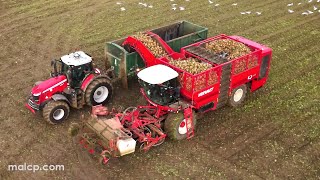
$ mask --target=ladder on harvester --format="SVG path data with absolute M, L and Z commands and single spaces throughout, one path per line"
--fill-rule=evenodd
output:
M 187 139 L 189 139 L 193 137 L 194 135 L 194 131 L 193 116 L 192 108 L 188 107 L 189 108 L 184 109 L 184 117 L 186 121 L 187 135 Z
M 229 63 L 224 65 L 223 65 L 222 69 L 222 73 L 220 83 L 220 92 L 219 94 L 217 108 L 219 108 L 223 106 L 228 103 L 229 95 L 230 82 L 231 72 L 231 63 Z

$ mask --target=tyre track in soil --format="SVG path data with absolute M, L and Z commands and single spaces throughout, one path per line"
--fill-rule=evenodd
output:
M 39 133 L 33 133 L 33 138 L 32 136 L 28 136 L 30 137 L 34 140 L 27 141 L 26 140 L 24 144 L 28 144 L 29 149 L 30 149 L 34 146 L 38 144 L 38 142 L 36 142 L 34 137 L 41 137 L 40 135 L 45 132 L 41 131 L 42 132 L 36 131 Z M 28 152 L 23 151 L 22 148 L 21 148 L 17 155 L 11 157 L 8 161 L 13 160 L 20 159 L 17 157 L 22 157 L 27 154 L 28 156 Z M 64 44 L 66 40 L 67 39 L 63 38 L 63 33 L 61 33 L 55 36 L 56 37 L 60 37 L 55 39 L 63 39 Z M 59 44 L 63 42 L 61 41 L 56 41 L 55 45 L 52 47 L 58 47 Z M 40 138 L 43 142 L 43 140 L 46 141 L 46 139 L 44 138 Z M 49 37 L 45 34 L 42 36 L 47 37 Z M 39 53 L 38 56 L 41 56 L 41 53 Z M 25 70 L 29 67 L 27 67 L 22 70 Z M 24 127 L 23 127 L 23 129 L 29 129 Z M 92 177 L 94 177 L 94 174 L 92 174 Z M 44 43 L 46 41 L 45 39 Z M 44 51 L 42 52 L 47 52 L 45 51 Z M 18 101 L 17 101 L 15 102 L 20 102 Z M 47 130 L 46 133 L 48 133 Z M 50 49 L 49 47 L 48 49 Z M 23 144 L 22 146 L 24 146 Z M 21 69 L 20 70 L 21 72 Z M 19 118 L 19 115 L 18 116 Z
M 260 120 L 260 122 L 252 121 L 252 119 L 248 119 L 246 120 L 242 119 L 235 124 L 235 123 L 230 126 L 225 127 L 223 124 L 218 124 L 218 129 L 214 129 L 215 133 L 211 135 L 209 139 L 205 139 L 204 141 L 210 144 L 215 144 L 214 142 L 218 139 L 223 139 L 223 143 L 227 141 L 227 139 L 233 139 L 224 145 L 219 147 L 218 148 L 219 144 L 213 146 L 211 145 L 212 150 L 214 150 L 222 156 L 227 158 L 238 152 L 237 151 L 238 147 L 240 147 L 239 150 L 240 151 L 247 146 L 255 142 L 264 137 L 264 134 L 267 135 L 271 133 L 277 129 L 275 124 L 271 123 L 266 124 L 265 120 Z M 317 70 L 318 66 L 312 68 L 309 68 L 309 72 L 304 72 L 301 74 L 297 74 L 298 79 L 303 78 L 306 73 L 314 72 Z M 241 133 L 233 135 L 235 136 L 228 137 L 235 131 Z M 288 99 L 293 99 L 296 94 L 292 94 L 294 95 L 288 96 Z M 288 81 L 285 83 L 283 83 L 283 87 L 292 82 Z M 208 130 L 206 128 L 201 130 L 207 132 L 212 133 Z M 249 112 L 241 115 L 246 118 L 246 114 L 251 113 Z M 256 129 L 260 131 L 255 134 Z M 275 114 L 281 114 L 281 111 Z M 203 138 L 200 133 L 200 137 L 198 138 Z M 258 117 L 254 117 L 255 120 Z M 222 133 L 216 133 L 220 131 Z M 296 77 L 292 79 L 297 79 Z M 213 141 L 210 141 L 211 138 Z M 232 109 L 227 109 L 230 110 Z M 224 123 L 226 122 L 221 122 Z
M 135 12 L 131 14 L 133 16 L 138 18 L 132 18 L 131 22 L 136 22 L 133 24 L 145 24 L 142 22 L 145 22 L 145 19 L 139 17 L 137 14 L 141 13 L 139 12 Z M 200 21 L 197 19 L 200 19 L 204 17 L 204 14 L 202 13 L 196 13 L 198 14 L 191 17 L 189 18 L 194 19 L 195 19 L 195 22 Z M 230 10 L 230 14 L 232 14 L 233 15 L 223 15 L 221 20 L 219 21 L 225 20 L 225 18 L 231 18 L 235 16 L 231 13 L 232 12 L 234 11 Z M 208 10 L 208 7 L 206 6 L 202 6 L 202 8 L 195 8 L 195 10 L 200 11 L 204 11 Z M 254 5 L 254 9 L 256 7 L 264 6 L 278 1 L 274 1 L 270 3 L 269 2 L 265 3 L 264 1 L 261 5 L 255 6 Z M 163 12 L 158 14 L 165 14 L 171 12 L 171 10 L 169 9 L 167 10 L 163 10 Z M 127 19 L 125 19 L 121 22 L 118 23 L 126 23 Z M 149 25 L 149 27 L 153 27 L 155 25 Z M 174 20 L 176 16 L 171 16 L 169 17 L 173 17 Z M 228 10 L 224 11 L 226 12 L 228 12 Z M 156 21 L 154 21 L 155 23 L 153 24 L 156 24 Z M 199 24 L 203 24 L 203 21 L 202 23 Z M 136 25 L 133 26 L 136 27 Z M 162 8 L 165 9 L 167 8 Z M 166 22 L 165 24 L 167 24 Z M 138 16 L 135 16 L 136 15 Z
M 235 139 L 235 143 L 229 143 L 231 146 L 216 150 L 211 147 L 206 146 L 210 149 L 211 152 L 215 152 L 219 153 L 219 155 L 223 157 L 232 163 L 236 163 L 238 161 L 232 161 L 233 157 L 234 156 L 238 155 L 246 151 L 246 146 L 250 146 L 253 144 L 257 144 L 262 140 L 268 139 L 271 137 L 277 137 L 280 139 L 282 138 L 278 137 L 283 133 L 278 130 L 274 124 L 270 123 L 266 123 L 262 129 L 261 130 L 258 126 L 259 131 L 251 130 L 247 134 L 247 130 L 245 130 L 246 134 L 246 135 L 250 137 L 248 139 L 244 138 L 244 139 L 240 136 Z M 291 149 L 290 145 L 288 150 L 278 156 L 281 157 L 287 155 L 291 155 L 296 152 L 295 151 Z M 299 121 L 301 122 L 296 123 L 291 127 L 288 128 L 291 129 L 295 127 L 299 127 L 303 122 Z M 306 144 L 304 143 L 303 143 L 296 148 L 298 149 Z M 293 96 L 288 98 L 294 98 L 294 94 Z M 258 135 L 255 135 L 255 132 L 257 132 Z M 305 107 L 306 110 L 309 107 Z M 261 174 L 257 176 L 261 177 Z M 311 119 L 313 117 L 309 117 L 308 120 L 309 118 Z M 312 70 L 315 71 L 316 69 Z M 280 163 L 280 161 L 277 162 Z M 316 104 L 315 102 L 314 105 Z M 256 174 L 258 173 L 257 171 Z
M 286 20 L 293 18 L 291 14 L 287 13 L 283 13 L 287 11 L 278 10 L 280 11 L 272 12 L 274 13 L 269 13 L 267 17 L 265 14 L 263 16 L 259 16 L 259 21 L 264 22 L 269 22 L 268 24 L 272 25 L 281 20 L 281 21 Z M 250 27 L 244 30 L 235 31 L 236 33 L 234 34 L 243 35 L 248 34 L 249 38 L 250 36 L 250 32 L 252 32 L 258 29 L 260 29 L 264 28 L 265 24 L 260 23 L 258 24 L 244 26 L 246 27 Z M 234 27 L 232 26 L 234 25 L 239 25 L 239 24 L 232 21 L 243 21 L 243 18 L 242 19 L 238 18 L 234 18 L 234 13 L 229 13 L 232 15 L 225 15 L 219 20 L 223 22 L 228 21 L 233 22 L 232 25 L 227 27 L 227 29 L 239 29 Z M 271 1 L 273 2 L 268 2 L 264 4 L 254 7 L 250 7 L 250 9 L 255 9 L 259 7 L 263 7 L 267 9 L 275 9 L 279 8 L 279 4 L 278 1 Z M 245 21 L 244 23 L 254 22 L 256 21 Z M 211 24 L 208 24 L 208 26 L 214 26 L 216 25 Z M 250 20 L 256 20 L 252 18 L 251 18 Z M 220 28 L 219 25 L 216 30 Z M 299 7 L 303 9 L 303 6 Z M 203 13 L 202 17 L 205 17 Z M 243 17 L 245 18 L 247 18 L 248 17 Z M 222 28 L 225 29 L 225 27 Z
M 144 24 L 142 23 L 146 21 L 145 20 L 144 18 L 140 18 L 139 14 L 141 14 L 141 12 L 137 11 L 138 12 L 131 13 L 131 16 L 135 18 L 131 19 L 131 22 L 135 22 L 132 26 L 136 28 L 134 29 L 140 29 L 135 27 L 137 26 L 134 24 Z M 171 11 L 172 10 L 167 10 L 167 8 L 162 8 L 164 9 L 162 13 L 158 13 L 154 19 L 157 19 L 157 17 L 161 17 L 161 15 L 166 13 L 167 12 Z M 117 24 L 128 24 L 127 19 L 122 19 L 124 20 L 117 20 Z M 202 8 L 195 9 L 198 11 L 204 11 L 208 9 L 208 7 L 206 6 L 201 6 Z M 196 14 L 198 15 L 192 16 L 192 18 L 196 19 L 200 19 L 198 18 L 203 16 L 203 14 L 201 13 Z M 155 24 L 160 24 L 155 21 L 152 22 L 154 22 L 153 25 L 148 24 L 148 28 L 147 26 L 146 29 L 153 27 L 154 27 Z M 255 6 L 257 7 L 261 7 L 270 4 L 277 1 L 273 1 L 272 3 L 264 3 L 260 5 Z M 110 14 L 113 15 L 114 15 L 117 17 L 118 12 L 114 12 Z M 174 18 L 172 19 L 177 19 L 176 16 L 171 16 L 169 16 Z M 227 17 L 233 17 L 233 15 L 229 15 L 231 16 L 225 16 Z M 224 18 L 225 15 L 223 15 Z M 101 30 L 104 31 L 104 29 Z M 226 12 L 228 11 L 227 9 Z M 226 14 L 228 14 L 227 12 Z M 231 12 L 230 14 L 232 14 Z M 167 24 L 166 22 L 165 24 Z
M 278 160 L 275 162 L 271 161 L 271 171 L 276 171 L 277 173 L 277 170 L 283 168 L 283 162 L 287 162 L 288 161 L 287 157 L 296 157 L 293 155 L 300 156 L 300 152 L 299 154 L 300 149 L 311 143 L 314 140 L 305 139 L 305 137 L 294 134 L 294 140 L 287 135 L 286 136 L 285 132 L 281 132 L 281 133 L 272 137 L 274 141 L 275 140 L 278 141 L 281 146 L 285 148 L 284 151 L 275 157 Z M 316 118 L 317 114 L 314 114 L 314 115 L 306 117 L 300 117 L 304 119 L 305 120 L 296 122 L 291 122 L 292 126 L 285 128 L 288 129 L 293 130 L 293 128 L 296 133 L 300 133 L 305 130 L 307 126 L 310 126 L 313 122 L 315 123 L 317 122 Z M 307 112 L 310 107 L 314 107 L 318 104 L 315 100 L 314 102 L 300 110 L 302 112 Z M 283 178 L 288 177 L 288 175 L 284 173 L 286 172 L 279 171 L 279 173 L 274 175 L 279 178 Z M 258 160 L 259 156 L 257 154 L 258 158 L 253 158 L 258 161 L 261 160 L 261 166 L 266 163 L 265 162 L 263 157 L 259 159 Z M 291 164 L 286 168 L 288 169 L 292 168 L 295 169 L 294 167 L 296 164 Z M 289 98 L 294 99 L 295 95 L 293 95 Z M 302 176 L 298 172 L 297 176 Z M 315 68 L 312 72 L 312 74 L 315 70 Z M 296 118 L 292 118 L 290 119 L 295 119 Z M 310 158 L 308 157 L 306 156 L 306 158 Z
M 309 20 L 303 19 L 301 18 L 307 18 L 305 17 L 298 17 L 295 15 L 291 14 L 284 10 L 280 10 L 278 11 L 277 11 L 270 16 L 266 16 L 262 17 L 261 22 L 267 22 L 265 23 L 261 23 L 253 25 L 255 26 L 250 26 L 245 30 L 241 32 L 242 34 L 246 36 L 246 35 L 250 36 L 250 34 L 256 30 L 261 29 L 265 29 L 266 25 L 268 27 L 273 27 L 274 25 L 274 24 L 286 22 L 291 19 L 294 20 L 294 25 L 292 25 L 293 28 L 297 24 L 306 22 L 307 24 Z M 296 10 L 296 12 L 300 11 L 305 10 L 305 9 L 307 5 L 303 6 L 300 6 L 299 9 Z M 273 9 L 274 7 L 267 7 L 267 9 Z M 317 18 L 317 15 L 311 18 L 313 19 Z M 275 8 L 276 9 L 279 6 L 276 6 Z M 281 29 L 282 31 L 283 27 L 280 27 Z M 276 33 L 277 31 L 273 32 Z
M 213 167 L 222 172 L 227 178 L 228 179 L 261 179 L 260 177 L 253 173 L 249 172 L 246 170 L 242 168 L 237 167 L 237 166 L 218 154 L 214 153 L 211 149 L 210 145 L 208 145 L 198 141 L 190 141 L 182 146 L 187 146 L 185 147 L 181 147 L 181 149 L 188 149 L 191 151 L 186 152 L 188 157 L 193 157 L 195 153 L 196 155 L 202 158 L 200 160 L 195 158 L 191 158 L 190 161 L 197 164 L 201 165 L 205 167 Z M 200 172 L 194 177 L 201 177 L 204 173 Z M 193 147 L 192 149 L 188 148 L 189 146 Z M 210 158 L 206 158 L 209 154 Z
M 57 131 L 54 129 L 46 130 L 46 128 L 41 128 L 41 130 L 36 129 L 36 132 L 32 132 L 29 136 L 25 136 L 29 138 L 19 145 L 21 146 L 20 147 L 16 155 L 11 156 L 5 161 L 7 162 L 11 162 L 26 156 L 28 156 L 29 152 L 25 150 L 30 150 L 33 146 L 39 144 L 38 141 L 42 141 L 44 142 L 48 140 L 44 138 L 43 138 L 42 134 L 52 133 L 53 131 Z M 31 128 L 25 125 L 27 124 L 16 122 L 17 123 L 11 122 L 10 123 L 6 123 L 9 124 L 19 124 L 19 127 L 12 127 L 8 126 L 11 128 L 12 132 L 16 132 L 16 136 L 20 137 L 22 132 L 24 136 L 27 133 L 19 131 L 19 128 L 22 129 L 29 129 Z M 16 115 L 12 117 L 17 117 L 14 119 L 20 119 L 18 118 L 25 117 L 23 114 L 14 114 Z M 37 54 L 39 57 L 44 56 L 46 51 L 42 51 L 44 52 L 40 52 Z M 21 69 L 20 70 L 26 71 L 30 66 L 28 63 L 29 66 L 26 66 Z M 43 35 L 45 37 L 47 37 L 48 31 L 45 31 Z M 15 100 L 16 103 L 20 103 L 21 99 L 17 100 Z M 61 37 L 63 35 L 59 34 L 58 33 L 57 37 Z M 63 38 L 64 43 L 66 40 L 66 38 Z M 47 46 L 49 50 L 51 46 Z M 4 172 L 0 174 L 7 173 L 9 172 Z M 62 38 L 57 38 L 57 40 L 58 40 Z M 35 42 L 31 42 L 32 45 Z M 24 147 L 28 146 L 26 147 L 29 147 L 25 149 Z M 58 44 L 58 41 L 55 43 Z M 35 44 L 37 44 L 36 41 Z M 61 40 L 59 41 L 62 42 Z M 0 122 L 3 123 L 5 122 Z
M 290 143 L 282 141 L 286 132 L 278 130 L 265 137 L 245 150 L 236 154 L 228 159 L 230 161 L 238 166 L 248 170 L 252 171 L 259 176 L 267 179 L 270 178 L 270 172 L 273 176 L 273 178 L 285 179 L 289 177 L 286 171 L 278 171 L 283 168 L 285 162 L 292 161 L 288 157 L 300 156 L 299 150 L 311 144 L 311 141 L 306 141 L 300 137 L 297 140 L 295 136 L 295 141 L 300 141 L 298 146 L 292 140 Z M 265 142 L 269 142 L 267 141 L 277 142 L 277 146 L 283 147 L 283 151 L 271 152 L 268 153 L 269 158 L 265 157 L 260 151 L 255 150 L 265 146 Z M 286 170 L 294 168 L 295 162 L 291 162 L 291 164 L 286 166 Z M 296 175 L 293 177 L 299 177 L 303 178 L 305 176 L 300 174 L 296 170 Z M 252 169 L 252 163 L 253 159 L 255 163 L 254 165 L 254 169 Z M 308 121 L 314 117 L 310 117 L 306 119 Z M 246 159 L 241 161 L 241 158 L 245 158 Z M 263 167 L 262 171 L 259 169 Z M 276 159 L 278 161 L 273 161 Z M 255 167 L 260 167 L 258 169 Z
M 249 145 L 259 141 L 261 139 L 273 132 L 276 131 L 275 125 L 271 124 L 272 125 L 268 124 L 263 126 L 266 126 L 262 128 L 262 132 L 260 128 L 260 130 L 257 136 L 255 136 L 255 129 L 252 129 L 248 128 L 242 131 L 242 132 L 249 132 L 249 134 L 247 133 L 245 135 L 241 135 L 236 138 L 235 137 L 235 141 L 230 143 L 225 147 L 221 149 L 218 149 L 218 153 L 222 156 L 228 159 L 230 157 L 239 152 L 240 152 L 246 148 L 246 145 Z M 227 129 L 223 126 L 222 128 L 217 131 L 220 132 L 225 132 L 222 134 L 227 134 L 234 128 Z M 308 69 L 312 71 L 315 71 L 317 67 L 311 66 L 313 67 L 307 68 Z M 299 77 L 303 77 L 303 75 L 307 72 L 302 72 L 301 76 L 300 74 L 296 75 Z M 253 136 L 247 140 L 246 136 Z M 294 76 L 293 79 L 297 79 Z M 290 81 L 286 82 L 290 84 Z M 292 99 L 294 96 L 293 94 Z M 218 126 L 221 127 L 221 126 L 222 125 Z
M 284 28 L 281 29 L 270 34 L 265 35 L 260 38 L 257 39 L 257 41 L 263 41 L 270 38 L 275 36 L 281 33 L 288 32 L 288 31 L 298 27 L 300 27 L 311 22 L 319 20 L 319 17 L 315 16 L 311 18 L 310 19 L 299 22 L 292 25 L 288 27 Z
M 27 27 L 35 23 L 43 24 L 41 23 L 49 18 L 54 18 L 67 16 L 71 17 L 73 16 L 69 14 L 72 14 L 85 13 L 100 6 L 102 4 L 96 5 L 92 5 L 94 4 L 88 5 L 84 0 L 79 3 L 70 2 L 66 3 L 63 0 L 64 4 L 59 4 L 58 6 L 54 7 L 50 7 L 44 6 L 40 9 L 36 9 L 39 11 L 32 12 L 26 11 L 28 12 L 21 13 L 18 11 L 11 12 L 11 14 L 7 15 L 11 17 L 9 21 L 4 21 L 0 22 L 0 26 L 5 27 L 1 29 L 0 30 L 0 34 L 3 30 L 3 32 L 11 31 L 15 29 L 19 29 Z M 85 11 L 82 9 L 76 7 L 86 7 Z M 54 4 L 58 4 L 55 1 Z M 11 18 L 14 17 L 16 18 Z

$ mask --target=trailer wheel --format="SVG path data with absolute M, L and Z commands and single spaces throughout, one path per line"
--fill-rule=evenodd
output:
M 43 116 L 45 120 L 51 124 L 58 124 L 63 122 L 69 115 L 70 110 L 69 106 L 66 102 L 62 101 L 57 101 L 51 100 L 44 106 L 43 111 Z
M 182 140 L 187 138 L 187 128 L 186 121 L 184 118 L 184 114 L 181 112 L 177 113 L 169 113 L 168 117 L 166 118 L 164 126 L 165 130 L 165 131 L 170 139 L 175 140 Z M 196 116 L 194 110 L 192 113 L 193 122 L 194 128 L 196 125 L 196 120 L 197 122 Z
M 87 105 L 93 106 L 107 103 L 110 99 L 112 95 L 112 87 L 111 82 L 107 79 L 103 78 L 99 78 L 92 81 L 87 88 L 85 94 L 85 101 Z
M 244 100 L 246 96 L 247 90 L 247 86 L 244 84 L 238 87 L 233 90 L 229 99 L 229 105 L 233 107 L 237 107 L 237 106 L 241 105 Z

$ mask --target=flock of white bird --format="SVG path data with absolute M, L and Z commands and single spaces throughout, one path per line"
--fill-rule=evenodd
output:
M 320 9 L 317 9 L 319 8 L 315 5 L 312 6 L 314 7 L 309 7 L 312 9 L 309 9 L 301 13 L 301 15 L 309 15 L 313 14 L 317 12 L 320 13 Z M 301 2 L 294 4 L 295 3 L 291 3 L 287 4 L 287 7 L 291 7 L 288 10 L 289 13 L 293 13 L 296 12 L 292 9 L 294 6 L 298 6 L 304 3 L 302 2 Z M 307 3 L 310 3 L 315 2 L 320 3 L 320 0 L 307 0 Z
M 302 2 L 296 3 L 297 4 L 291 3 L 287 4 L 288 9 L 288 13 L 295 13 L 295 11 L 293 9 L 294 6 L 298 6 L 303 4 L 304 3 L 310 3 L 315 2 L 320 3 L 320 0 L 306 0 L 306 2 Z M 310 15 L 314 13 L 319 12 L 320 14 L 320 8 L 318 9 L 319 8 L 315 5 L 314 4 L 312 8 L 301 13 L 303 15 Z M 179 6 L 178 4 L 174 3 L 171 4 L 171 9 L 175 11 L 176 10 L 184 11 L 186 8 L 183 6 Z M 239 13 L 242 15 L 248 15 L 252 14 L 257 15 L 261 15 L 262 13 L 263 12 L 255 11 L 257 12 L 248 11 L 244 11 Z M 143 2 L 139 2 L 138 5 L 139 6 L 146 8 L 153 8 L 153 6 L 154 5 Z M 209 5 L 213 5 L 213 7 L 217 7 L 221 4 L 216 3 L 212 0 L 208 0 Z M 117 5 L 121 6 L 120 8 L 121 11 L 125 11 L 127 9 L 123 6 L 121 5 L 125 4 L 121 2 L 116 2 Z M 233 6 L 237 6 L 238 4 L 239 3 L 234 3 L 230 5 Z M 174 2 L 176 0 L 169 0 L 170 2 Z M 184 0 L 187 2 L 192 1 L 190 0 Z

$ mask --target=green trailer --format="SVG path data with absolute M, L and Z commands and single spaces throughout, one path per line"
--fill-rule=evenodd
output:
M 134 70 L 138 67 L 140 68 L 144 67 L 144 63 L 140 55 L 133 50 L 129 47 L 123 47 L 122 44 L 124 42 L 125 38 L 113 41 L 107 42 L 105 48 L 105 56 L 106 66 L 113 66 L 115 71 L 115 75 L 122 80 L 123 87 L 127 87 L 127 78 L 135 74 Z M 168 43 L 169 46 L 175 51 L 179 52 L 182 47 L 206 39 L 208 32 L 208 28 L 203 27 L 186 21 L 180 21 L 172 24 L 151 30 L 151 32 L 157 34 Z

